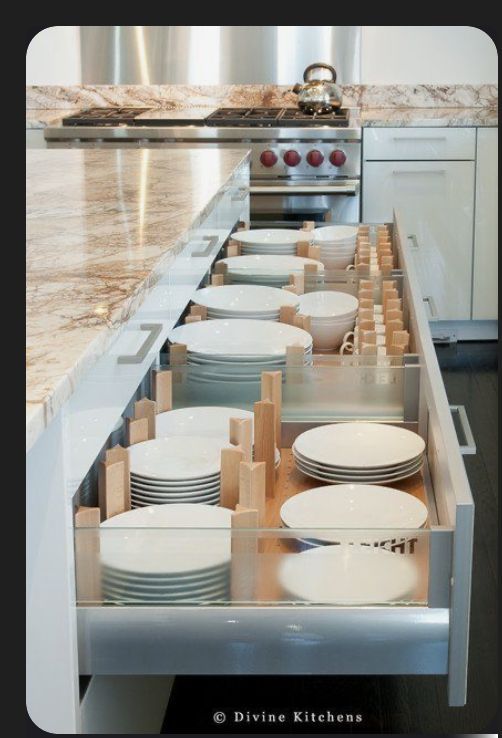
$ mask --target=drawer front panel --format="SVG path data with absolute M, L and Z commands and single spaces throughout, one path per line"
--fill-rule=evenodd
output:
M 438 128 L 365 128 L 363 136 L 363 155 L 365 160 L 433 160 L 448 159 L 469 160 L 475 158 L 475 128 L 467 128 L 446 129 Z

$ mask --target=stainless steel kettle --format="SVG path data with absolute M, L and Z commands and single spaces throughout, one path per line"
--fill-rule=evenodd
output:
M 292 90 L 298 97 L 298 104 L 300 109 L 305 112 L 310 114 L 329 113 L 340 107 L 342 103 L 342 91 L 336 84 L 336 72 L 333 67 L 325 63 L 320 62 L 309 65 L 305 70 L 303 75 L 304 85 L 296 83 Z M 312 78 L 314 70 L 327 69 L 331 74 L 331 79 L 326 79 Z

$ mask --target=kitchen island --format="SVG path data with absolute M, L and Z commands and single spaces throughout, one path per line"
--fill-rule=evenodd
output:
M 244 150 L 177 150 L 111 151 L 95 150 L 27 151 L 27 446 L 31 446 L 71 394 L 86 371 L 106 349 L 117 328 L 132 316 L 157 280 L 161 271 L 169 267 L 187 242 L 190 231 L 197 228 L 216 205 L 237 171 L 247 165 L 248 155 Z

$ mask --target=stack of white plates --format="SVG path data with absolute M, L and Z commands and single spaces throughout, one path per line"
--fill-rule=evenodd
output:
M 177 505 L 144 507 L 114 516 L 101 524 L 101 528 L 114 529 L 101 535 L 100 548 L 103 582 L 103 595 L 106 600 L 136 603 L 207 601 L 229 601 L 229 569 L 231 554 L 231 538 L 229 529 L 231 525 L 231 511 L 224 508 L 201 505 L 175 504 Z
M 137 507 L 157 504 L 178 503 L 218 504 L 220 496 L 220 466 L 221 449 L 231 445 L 223 438 L 212 438 L 194 435 L 173 437 L 158 438 L 133 445 L 129 448 L 131 486 L 131 503 Z
M 305 541 L 314 545 L 329 543 L 352 542 L 356 531 L 360 530 L 363 541 L 370 544 L 378 544 L 390 534 L 395 535 L 398 530 L 421 528 L 426 522 L 428 514 L 427 507 L 421 500 L 407 493 L 393 488 L 375 485 L 355 484 L 340 484 L 319 487 L 294 495 L 283 504 L 280 511 L 281 519 L 285 526 L 292 529 L 323 529 L 317 538 L 310 538 Z
M 213 406 L 206 406 L 202 407 L 190 407 L 167 411 L 155 416 L 156 430 L 156 438 L 175 436 L 195 436 L 219 439 L 229 438 L 230 418 L 247 419 L 251 420 L 251 425 L 253 429 L 254 417 L 253 412 L 236 408 Z M 276 448 L 275 459 L 276 469 L 280 464 L 281 458 L 279 449 Z
M 425 443 L 419 435 L 409 430 L 384 424 L 364 422 L 352 422 L 319 426 L 297 436 L 292 448 L 297 468 L 305 474 L 319 480 L 334 483 L 366 483 L 375 484 L 395 482 L 406 478 L 418 472 L 422 467 L 425 448 Z
M 247 284 L 245 285 L 227 285 L 216 287 L 207 287 L 196 292 L 193 299 L 194 303 L 207 308 L 207 319 L 241 319 L 245 318 L 263 320 L 271 320 L 278 321 L 280 316 L 280 307 L 285 306 L 291 306 L 298 310 L 299 298 L 292 293 L 278 288 Z
M 380 604 L 390 602 L 412 602 L 415 598 L 415 594 L 420 578 L 416 557 L 391 552 L 382 548 L 363 545 L 330 545 L 312 548 L 297 554 L 283 555 L 279 571 L 279 580 L 289 600 L 323 604 L 358 605 Z
M 321 276 L 324 272 L 323 264 L 319 261 L 310 258 L 288 255 L 266 255 L 256 254 L 223 258 L 220 262 L 227 265 L 227 278 L 234 283 L 258 284 L 277 287 L 281 287 L 289 283 L 289 275 L 294 274 L 303 274 L 305 264 L 315 264 Z
M 353 330 L 356 318 L 359 303 L 357 298 L 350 294 L 334 291 L 318 291 L 304 294 L 300 296 L 300 312 L 305 315 L 311 316 L 311 330 L 314 348 L 320 350 L 333 350 L 340 346 L 346 333 Z
M 233 233 L 231 238 L 241 243 L 241 255 L 260 254 L 296 255 L 297 249 L 297 243 L 302 240 L 301 235 L 298 231 L 287 229 L 254 229 L 240 231 Z
M 319 246 L 321 251 L 320 259 L 326 268 L 331 269 L 344 269 L 349 265 L 354 263 L 354 259 L 356 247 L 356 239 L 358 231 L 358 227 L 343 225 L 336 225 L 317 228 L 313 232 L 313 241 L 314 245 Z
M 287 346 L 298 345 L 304 348 L 305 364 L 310 361 L 312 349 L 312 337 L 307 331 L 287 324 L 269 321 L 239 319 L 231 320 L 216 319 L 209 321 L 201 321 L 180 326 L 171 331 L 168 339 L 173 343 L 180 343 L 187 345 L 187 363 L 194 368 L 189 375 L 198 381 L 215 382 L 229 381 L 244 382 L 260 382 L 262 371 L 277 369 L 285 365 Z

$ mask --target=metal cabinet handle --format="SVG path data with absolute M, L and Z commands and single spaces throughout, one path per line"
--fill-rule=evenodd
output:
M 392 175 L 419 175 L 423 174 L 428 175 L 444 175 L 446 171 L 445 169 L 439 169 L 421 170 L 415 169 L 417 170 L 393 170 Z
M 231 197 L 231 201 L 235 202 L 236 201 L 242 201 L 247 197 L 248 193 L 249 192 L 247 188 L 245 189 L 240 189 L 237 194 L 232 194 Z
M 411 234 L 407 236 L 409 237 L 408 238 L 412 243 L 414 249 L 418 249 L 419 247 L 419 243 L 415 234 Z
M 220 237 L 216 236 L 205 236 L 201 239 L 208 242 L 208 244 L 202 251 L 192 252 L 192 257 L 208 257 L 213 248 L 217 243 Z
M 425 296 L 427 297 L 423 297 L 423 302 L 427 304 L 428 304 L 430 313 L 430 318 L 433 322 L 434 321 L 438 320 L 438 315 L 435 304 L 434 299 L 430 296 Z
M 464 438 L 466 442 L 465 444 L 460 444 L 460 451 L 462 455 L 472 454 L 476 454 L 476 444 L 468 419 L 464 405 L 450 405 L 450 410 L 452 415 L 457 414 Z
M 404 136 L 394 136 L 392 140 L 399 141 L 445 141 L 447 136 L 423 136 L 425 135 L 418 136 L 414 135 L 412 136 Z
M 140 324 L 139 329 L 143 331 L 149 331 L 148 335 L 136 354 L 134 355 L 123 355 L 117 357 L 117 363 L 122 364 L 138 364 L 142 363 L 154 343 L 162 331 L 163 324 L 159 323 L 150 324 L 149 322 L 144 324 Z

